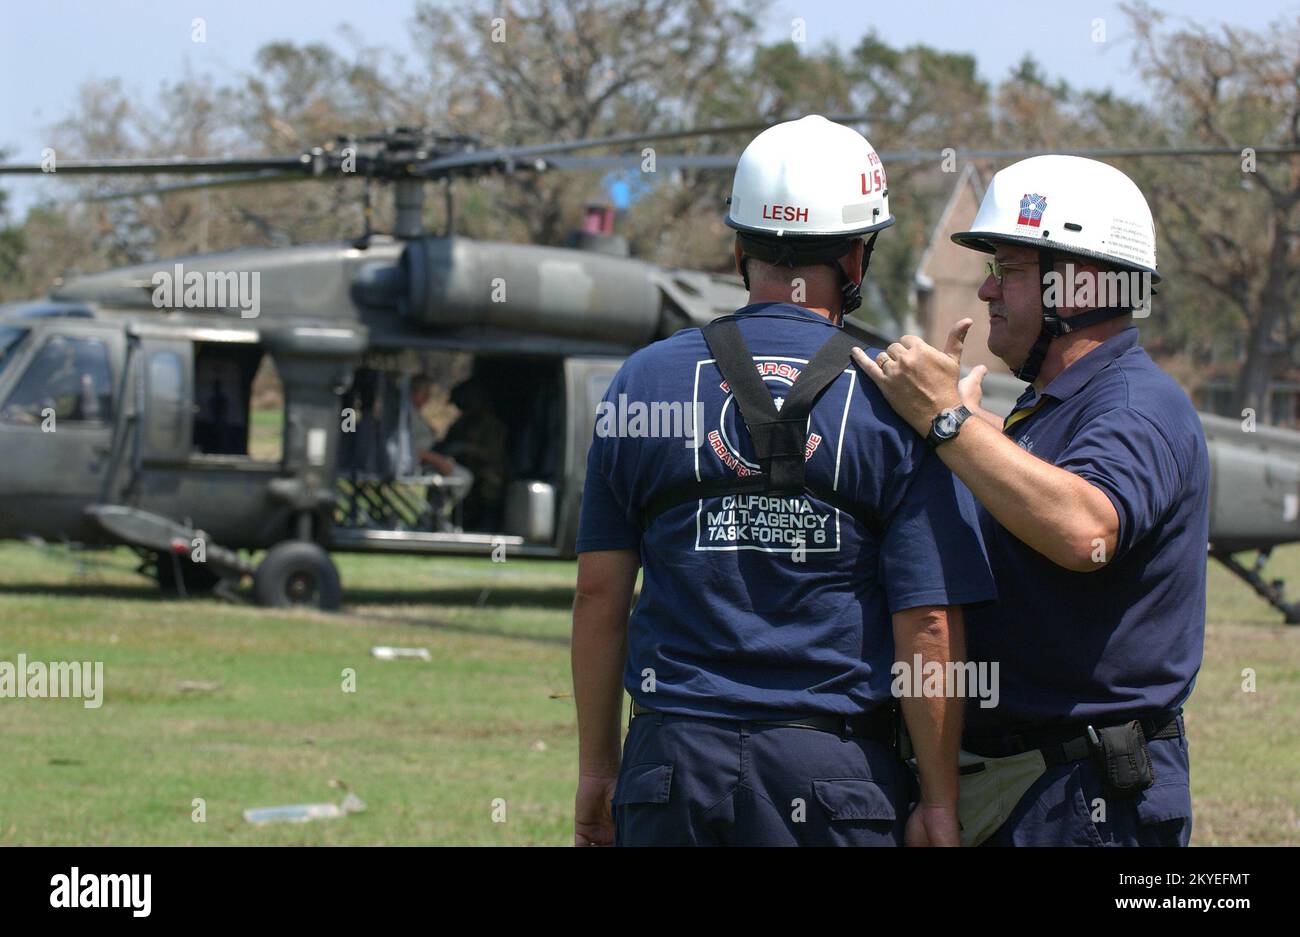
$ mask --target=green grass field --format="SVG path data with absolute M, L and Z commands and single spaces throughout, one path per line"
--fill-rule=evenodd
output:
M 340 556 L 347 603 L 343 614 L 279 613 L 212 600 L 167 601 L 131 569 L 135 557 L 125 551 L 78 555 L 8 543 L 0 547 L 0 660 L 103 660 L 107 688 L 103 708 L 87 711 L 79 700 L 0 700 L 0 844 L 564 844 L 570 841 L 576 750 L 568 659 L 569 614 L 574 574 L 573 563 Z M 1206 661 L 1186 717 L 1192 746 L 1196 844 L 1300 844 L 1300 628 L 1285 628 L 1278 615 L 1212 563 Z M 342 799 L 330 780 L 345 782 L 368 806 L 364 813 L 306 824 L 248 825 L 240 815 L 245 808 Z M 433 662 L 375 660 L 368 651 L 383 644 L 429 648 Z M 1279 551 L 1272 572 L 1300 583 L 1300 550 Z M 1241 692 L 1243 668 L 1256 671 L 1257 693 Z M 345 667 L 356 670 L 356 693 L 342 692 Z M 194 798 L 206 801 L 206 823 L 192 821 Z M 505 822 L 492 819 L 497 799 L 505 802 Z

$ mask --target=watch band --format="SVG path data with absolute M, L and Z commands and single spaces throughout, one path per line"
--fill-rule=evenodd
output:
M 957 407 L 945 409 L 933 418 L 929 432 L 926 437 L 927 443 L 933 448 L 956 437 L 965 421 L 971 416 L 971 412 L 964 404 Z M 955 421 L 951 432 L 942 434 L 937 431 L 941 421 L 950 416 Z

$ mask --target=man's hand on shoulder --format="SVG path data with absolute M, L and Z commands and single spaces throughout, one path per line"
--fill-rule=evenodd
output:
M 852 355 L 855 362 L 876 384 L 895 411 L 920 435 L 927 436 L 934 418 L 943 410 L 960 406 L 963 402 L 958 386 L 961 356 L 965 336 L 974 321 L 964 318 L 954 326 L 942 351 L 931 346 L 917 336 L 907 335 L 891 345 L 873 361 L 861 348 L 854 349 Z

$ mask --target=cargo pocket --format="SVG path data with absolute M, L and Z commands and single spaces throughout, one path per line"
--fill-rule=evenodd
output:
M 1187 742 L 1185 736 L 1174 739 L 1153 740 L 1147 743 L 1155 772 L 1155 785 L 1135 796 L 1134 803 L 1138 825 L 1136 836 L 1140 846 L 1186 846 L 1190 840 L 1192 821 L 1192 804 L 1190 792 Z
M 1192 807 L 1189 786 L 1184 782 L 1153 786 L 1137 795 L 1135 802 L 1139 825 L 1138 837 L 1139 845 L 1173 847 L 1186 846 L 1190 838 Z
M 673 771 L 673 764 L 644 763 L 625 766 L 612 799 L 612 813 L 615 824 L 615 846 L 681 844 L 683 824 L 676 821 L 669 805 Z
M 894 806 L 885 790 L 869 779 L 844 778 L 840 779 L 818 779 L 812 781 L 815 797 L 833 821 L 884 821 L 892 824 L 897 818 Z
M 642 764 L 628 767 L 618 785 L 614 794 L 613 803 L 614 807 L 633 804 L 668 804 L 670 794 L 673 764 Z

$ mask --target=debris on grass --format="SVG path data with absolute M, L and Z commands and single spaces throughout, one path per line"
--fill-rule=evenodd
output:
M 291 822 L 304 823 L 317 819 L 337 818 L 364 811 L 366 806 L 355 794 L 348 792 L 340 804 L 329 803 L 289 805 L 245 810 L 242 815 L 246 821 L 255 825 L 261 825 L 273 822 Z
M 371 649 L 372 656 L 382 660 L 415 659 L 428 662 L 432 660 L 430 652 L 427 648 L 409 648 L 382 646 L 376 646 Z

